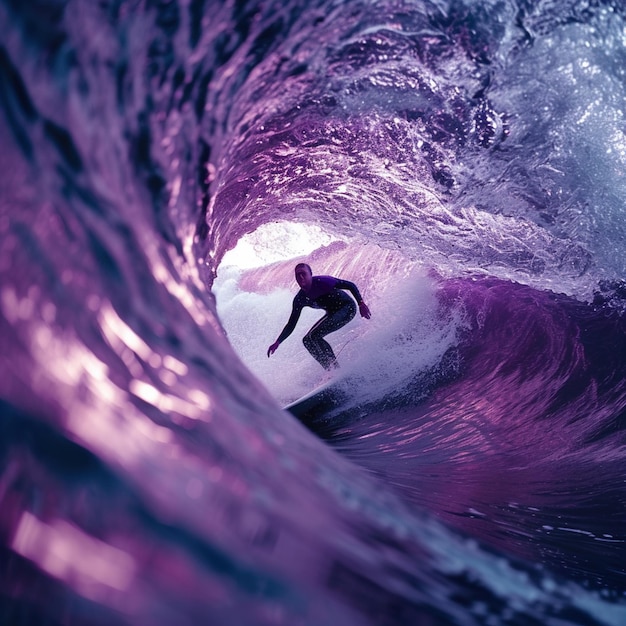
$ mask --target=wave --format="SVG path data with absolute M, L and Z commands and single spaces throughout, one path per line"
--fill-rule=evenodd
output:
M 0 5 L 0 349 L 0 552 L 0 621 L 13 624 L 372 624 L 624 623 L 624 368 L 623 273 L 623 7 L 617 1 L 397 2 L 212 2 L 7 2 Z M 336 337 L 344 372 L 360 391 L 324 441 L 280 408 L 318 383 L 320 374 L 295 339 L 269 361 L 264 351 L 284 322 L 293 292 L 292 263 L 305 255 L 321 271 L 343 275 L 363 287 L 374 314 L 370 322 L 356 321 Z M 230 270 L 220 263 L 245 235 L 285 222 L 316 225 L 328 235 L 324 248 L 307 246 L 261 268 Z

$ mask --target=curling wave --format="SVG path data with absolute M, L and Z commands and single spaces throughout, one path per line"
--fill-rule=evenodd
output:
M 624 623 L 624 603 L 623 360 L 624 190 L 624 9 L 616 0 L 489 1 L 306 1 L 19 2 L 0 4 L 0 409 L 0 618 L 10 624 L 387 624 Z M 364 286 L 373 309 L 372 325 L 347 328 L 342 359 L 369 388 L 367 409 L 344 420 L 324 442 L 280 409 L 293 382 L 301 391 L 313 381 L 296 348 L 261 367 L 252 346 L 271 327 L 280 326 L 291 292 L 290 261 L 238 275 L 224 288 L 222 258 L 249 232 L 282 221 L 319 225 L 339 242 L 313 253 L 320 270 L 341 274 Z

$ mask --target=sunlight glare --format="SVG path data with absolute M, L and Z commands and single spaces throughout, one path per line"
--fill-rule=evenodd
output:
M 242 269 L 249 269 L 261 267 L 277 262 L 309 254 L 318 248 L 342 240 L 340 237 L 332 235 L 317 225 L 305 224 L 284 221 L 264 224 L 252 233 L 246 235 L 239 240 L 236 246 L 225 254 L 221 263 L 224 267 L 233 266 Z

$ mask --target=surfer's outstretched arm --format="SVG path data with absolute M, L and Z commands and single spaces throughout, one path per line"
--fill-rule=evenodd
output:
M 359 311 L 361 316 L 367 319 L 371 319 L 371 314 L 368 307 L 365 303 L 363 299 L 357 286 L 353 282 L 341 279 L 337 279 L 337 284 L 336 282 L 335 288 L 347 290 L 351 293 L 357 302 L 359 307 Z
M 294 299 L 292 307 L 292 311 L 288 321 L 277 339 L 268 349 L 267 354 L 268 358 L 275 352 L 278 347 L 293 331 L 299 319 L 303 306 Z

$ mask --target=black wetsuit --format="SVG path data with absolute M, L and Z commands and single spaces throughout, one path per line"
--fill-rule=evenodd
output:
M 325 310 L 326 314 L 310 329 L 303 339 L 303 343 L 312 356 L 327 370 L 337 366 L 336 358 L 331 346 L 323 339 L 326 335 L 339 329 L 353 319 L 356 313 L 356 306 L 354 301 L 344 290 L 350 291 L 356 300 L 361 303 L 362 299 L 358 289 L 354 283 L 330 276 L 313 276 L 310 290 L 306 293 L 301 289 L 294 298 L 291 315 L 286 325 L 278 338 L 278 342 L 282 343 L 294 330 L 302 310 L 306 306 Z

